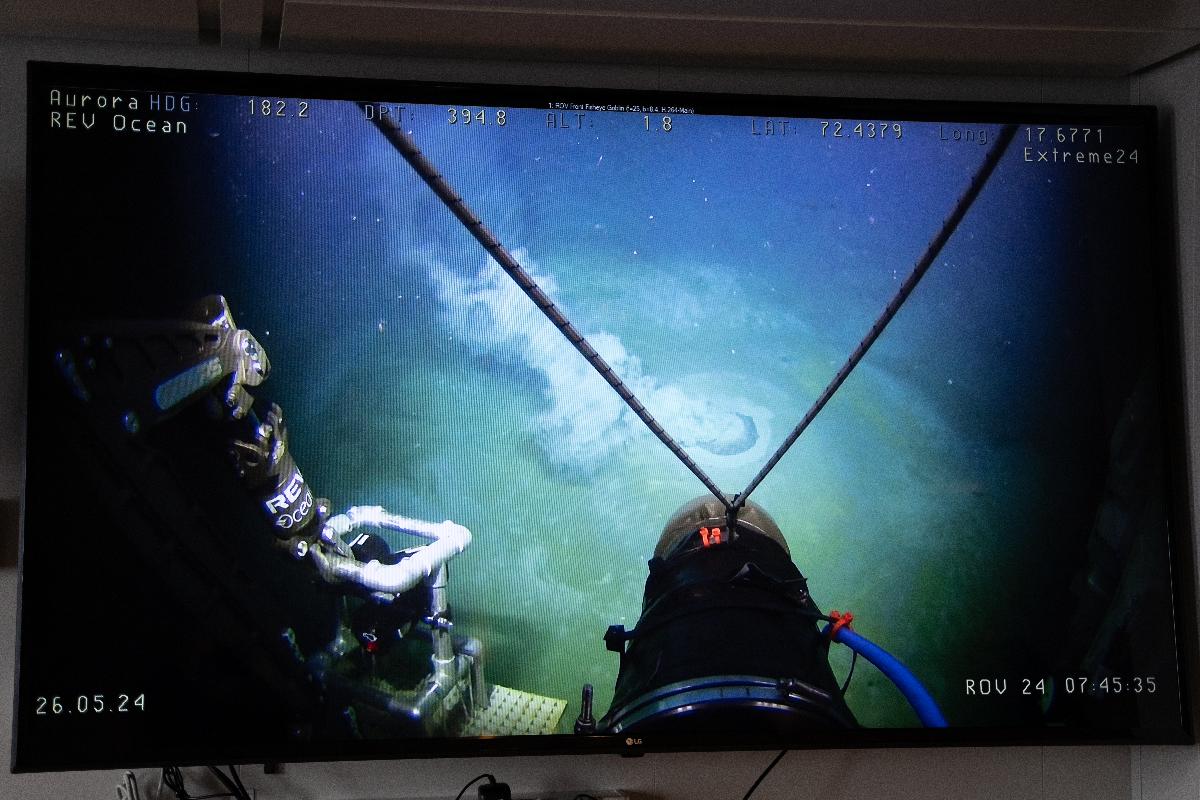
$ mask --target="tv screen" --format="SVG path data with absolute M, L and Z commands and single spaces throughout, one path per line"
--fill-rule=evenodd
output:
M 1173 280 L 1163 266 L 1154 212 L 1152 108 L 959 104 L 367 81 L 31 64 L 28 103 L 28 417 L 14 769 L 25 770 L 382 757 L 987 742 L 1186 741 L 1172 571 L 1192 568 L 1171 553 L 1189 533 L 1180 508 Z

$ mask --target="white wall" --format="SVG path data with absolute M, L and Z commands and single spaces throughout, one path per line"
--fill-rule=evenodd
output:
M 929 98 L 1124 103 L 1130 98 L 1131 84 L 1124 80 L 1078 80 L 730 71 L 550 65 L 523 65 L 283 56 L 216 48 L 171 50 L 113 45 L 0 39 L 0 497 L 19 493 L 23 357 L 24 61 L 30 58 L 177 67 L 395 77 L 656 87 L 667 88 Z M 1088 800 L 1200 798 L 1200 757 L 1189 748 L 1026 748 L 802 751 L 790 754 L 756 793 L 755 798 L 986 798 L 1084 798 Z M 768 753 L 652 755 L 637 760 L 607 756 L 290 765 L 282 777 L 246 772 L 265 798 L 348 798 L 452 797 L 467 780 L 486 770 L 526 792 L 620 787 L 657 798 L 739 798 L 772 756 Z M 0 798 L 113 797 L 118 772 L 12 776 L 0 771 Z M 1150 102 L 1188 97 L 1190 174 L 1190 204 L 1180 202 L 1196 218 L 1195 148 L 1189 135 L 1197 122 L 1196 56 L 1157 77 L 1137 80 L 1132 88 Z M 0 570 L 0 676 L 12 673 L 17 580 L 14 572 Z M 1189 309 L 1197 308 L 1197 234 L 1190 221 L 1183 236 L 1189 250 Z M 10 734 L 11 682 L 0 677 L 0 750 L 6 751 Z M 1188 341 L 1196 344 L 1197 325 L 1191 324 Z M 1200 398 L 1200 386 L 1193 385 L 1191 398 Z M 143 785 L 154 782 L 142 771 Z
M 1200 265 L 1200 154 L 1196 133 L 1200 124 L 1200 51 L 1134 79 L 1131 86 L 1132 102 L 1158 105 L 1166 111 L 1171 123 L 1167 133 L 1174 144 L 1174 184 L 1172 188 L 1178 226 L 1179 275 L 1185 349 L 1185 376 L 1190 418 L 1189 443 L 1193 474 L 1192 486 L 1193 548 L 1200 554 L 1200 427 Z M 1200 797 L 1200 748 L 1146 747 L 1134 755 L 1135 786 L 1146 800 Z M 1193 675 L 1193 695 L 1197 691 Z

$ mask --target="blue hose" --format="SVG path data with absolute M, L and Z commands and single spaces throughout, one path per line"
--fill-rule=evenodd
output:
M 847 627 L 841 627 L 834 636 L 833 640 L 843 644 L 875 665 L 887 678 L 893 682 L 909 703 L 925 727 L 949 727 L 936 702 L 928 691 L 905 665 L 892 655 L 861 635 Z M 824 632 L 828 633 L 829 625 Z

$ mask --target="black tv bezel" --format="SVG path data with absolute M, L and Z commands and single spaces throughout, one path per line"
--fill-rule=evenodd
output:
M 223 749 L 218 739 L 207 754 L 164 751 L 119 764 L 105 758 L 65 763 L 49 758 L 32 758 L 20 751 L 21 659 L 21 600 L 18 596 L 12 753 L 11 770 L 18 773 L 131 767 L 186 766 L 219 763 L 270 763 L 415 758 L 606 754 L 637 755 L 661 752 L 698 752 L 732 750 L 874 748 L 880 747 L 1195 744 L 1196 713 L 1192 706 L 1189 676 L 1197 672 L 1194 560 L 1191 515 L 1180 297 L 1175 265 L 1169 257 L 1174 239 L 1159 156 L 1158 113 L 1153 106 L 881 99 L 627 89 L 417 81 L 190 70 L 30 61 L 28 65 L 25 282 L 28 288 L 34 261 L 30 235 L 35 210 L 31 203 L 41 139 L 34 130 L 34 100 L 51 87 L 81 87 L 193 94 L 219 94 L 386 102 L 393 101 L 543 107 L 551 101 L 585 103 L 616 102 L 696 108 L 697 113 L 949 122 L 1047 124 L 1070 122 L 1138 125 L 1146 132 L 1147 166 L 1152 184 L 1153 253 L 1149 254 L 1158 301 L 1163 409 L 1163 452 L 1167 460 L 1168 545 L 1170 549 L 1182 726 L 1176 731 L 1087 731 L 1059 728 L 879 728 L 821 732 L 806 737 L 746 739 L 730 742 L 670 738 L 570 735 L 303 742 L 264 745 L 251 752 Z M 19 580 L 24 579 L 25 497 L 22 487 Z M 30 292 L 25 293 L 24 355 L 29 365 Z M 31 401 L 26 373 L 23 413 Z M 24 467 L 29 447 L 27 430 L 21 461 Z

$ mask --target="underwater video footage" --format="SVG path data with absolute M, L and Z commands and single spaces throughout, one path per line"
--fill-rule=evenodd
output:
M 1170 281 L 1153 215 L 1153 116 L 1145 109 L 915 104 L 337 81 L 34 64 L 29 103 L 29 404 L 15 769 L 466 754 L 973 741 L 1177 741 L 1185 737 L 1173 609 L 1171 525 L 1178 525 Z

